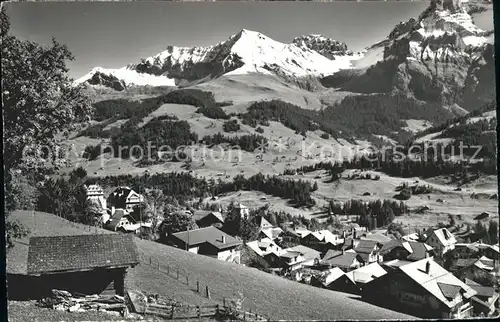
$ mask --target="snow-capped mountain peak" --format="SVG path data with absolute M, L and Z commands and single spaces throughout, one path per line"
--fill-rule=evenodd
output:
M 132 64 L 117 70 L 108 70 L 100 68 L 95 69 L 77 82 L 93 81 L 98 83 L 100 79 L 105 80 L 103 75 L 120 80 L 125 87 L 129 85 L 142 85 L 152 81 L 151 85 L 176 83 L 208 80 L 227 74 L 235 75 L 252 73 L 271 74 L 288 77 L 299 77 L 308 75 L 319 76 L 331 74 L 340 70 L 352 67 L 350 61 L 356 58 L 345 54 L 346 47 L 343 43 L 328 40 L 336 45 L 338 56 L 329 57 L 316 48 L 295 41 L 290 44 L 281 43 L 259 32 L 243 29 L 226 40 L 215 45 L 206 47 L 183 47 L 169 46 L 163 51 L 156 55 L 143 59 L 140 63 Z

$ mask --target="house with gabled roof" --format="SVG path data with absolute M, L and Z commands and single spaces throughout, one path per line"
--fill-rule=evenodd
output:
M 213 226 L 217 228 L 222 228 L 222 227 L 224 223 L 224 219 L 222 215 L 222 213 L 215 211 L 195 211 L 194 215 L 192 216 L 196 218 L 196 222 L 198 226 L 198 227 L 202 228 L 206 227 Z
M 246 243 L 247 248 L 248 247 L 258 255 L 262 257 L 263 257 L 271 253 L 273 253 L 279 256 L 280 255 L 284 253 L 285 251 L 272 240 L 268 238 L 262 238 L 264 239 L 260 239 Z
M 360 240 L 358 244 L 354 249 L 355 252 L 363 259 L 364 263 L 369 263 L 378 262 L 382 261 L 382 256 L 380 256 L 379 251 L 380 253 L 381 246 L 378 242 L 371 240 Z
M 140 262 L 138 252 L 132 236 L 120 234 L 101 234 L 93 235 L 54 236 L 50 237 L 31 237 L 29 243 L 27 270 L 28 275 L 37 276 L 36 284 L 29 286 L 39 290 L 40 296 L 49 296 L 52 289 L 64 290 L 73 294 L 78 293 L 86 295 L 96 294 L 109 295 L 117 294 L 123 296 L 125 292 L 124 276 L 128 268 L 133 267 Z
M 285 269 L 291 271 L 301 268 L 307 265 L 312 266 L 317 261 L 319 261 L 321 253 L 315 250 L 302 245 L 297 245 L 283 250 L 285 251 L 280 255 L 281 262 L 281 266 Z
M 322 259 L 320 263 L 326 264 L 333 268 L 334 267 L 339 267 L 342 271 L 347 272 L 360 267 L 365 264 L 365 263 L 362 257 L 354 251 L 344 251 L 340 255 L 332 257 L 328 259 Z
M 260 230 L 258 237 L 261 238 L 268 238 L 272 240 L 280 240 L 282 239 L 284 235 L 284 231 L 281 228 L 277 227 L 271 227 L 273 228 L 268 228 Z
M 134 207 L 135 207 L 146 201 L 145 200 L 144 196 L 136 192 L 129 187 L 125 186 L 116 188 L 109 196 L 108 199 L 109 206 L 117 208 L 126 209 L 129 211 L 132 211 Z
M 480 249 L 477 245 L 477 243 L 457 243 L 456 245 L 455 243 L 455 247 L 451 252 L 451 257 L 454 258 L 479 258 L 480 256 Z
M 343 271 L 339 267 L 335 267 L 323 272 L 318 276 L 311 279 L 311 285 L 317 287 L 325 288 L 330 290 L 337 291 L 354 294 L 358 292 L 357 286 L 353 280 Z
M 425 243 L 431 246 L 434 250 L 436 255 L 442 257 L 446 253 L 454 249 L 457 242 L 455 237 L 448 229 L 444 228 L 441 228 L 432 230 L 428 233 L 426 238 Z
M 375 279 L 387 274 L 387 271 L 378 263 L 375 262 L 370 264 L 366 265 L 346 273 L 346 275 L 356 283 L 360 289 L 366 284 L 374 280 Z
M 261 230 L 273 228 L 273 225 L 268 222 L 263 216 L 256 216 L 254 217 L 255 223 L 259 228 L 259 230 Z
M 491 316 L 495 313 L 495 309 L 498 304 L 499 298 L 499 294 L 494 287 L 484 286 L 471 280 L 466 278 L 464 282 L 478 293 L 473 297 L 471 302 L 474 308 L 475 315 L 479 315 L 481 314 L 486 317 Z
M 141 228 L 141 224 L 136 222 L 134 219 L 126 209 L 114 209 L 114 213 L 113 213 L 108 221 L 104 223 L 104 228 L 113 231 L 132 232 L 136 232 Z
M 498 269 L 494 265 L 494 261 L 484 256 L 480 257 L 482 258 L 477 259 L 473 258 L 469 259 L 458 259 L 451 265 L 450 269 L 458 278 L 463 279 L 467 278 L 471 280 L 475 280 L 487 278 L 487 279 L 494 278 L 498 273 Z
M 368 283 L 364 286 L 362 294 L 363 298 L 382 306 L 401 311 L 423 318 L 464 318 L 472 316 L 471 298 L 478 293 L 438 264 L 431 258 L 427 258 L 409 264 L 403 265 Z
M 301 240 L 301 244 L 318 250 L 323 252 L 329 250 L 327 249 L 332 249 L 344 243 L 344 239 L 339 235 L 334 234 L 328 230 L 320 230 L 318 231 L 311 232 L 303 236 Z
M 223 261 L 240 263 L 240 251 L 238 247 L 242 245 L 242 241 L 231 236 L 213 226 L 179 232 L 167 236 L 167 243 L 181 249 L 184 249 L 197 254 L 213 257 Z
M 416 261 L 433 256 L 433 251 L 432 247 L 424 243 L 413 241 L 408 241 L 401 239 L 394 239 L 384 245 L 383 246 L 380 251 L 380 255 L 383 256 L 384 261 L 396 259 L 412 261 Z

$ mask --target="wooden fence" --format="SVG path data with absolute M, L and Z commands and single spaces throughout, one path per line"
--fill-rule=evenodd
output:
M 223 316 L 232 316 L 233 319 L 245 321 L 269 321 L 270 319 L 263 315 L 249 311 L 249 312 L 236 308 L 230 305 L 226 298 L 222 299 L 223 304 L 209 305 L 175 305 L 169 304 L 165 301 L 162 303 L 147 303 L 144 308 L 139 309 L 142 313 L 154 315 L 164 318 L 173 319 L 190 319 L 206 317 L 212 317 L 216 315 Z M 202 285 L 199 280 L 190 276 L 177 267 L 170 265 L 165 265 L 156 260 L 151 256 L 140 254 L 141 263 L 145 264 L 168 276 L 176 279 L 189 286 L 192 282 L 196 287 L 195 291 L 208 298 L 212 298 L 209 285 Z
M 222 305 L 218 304 L 212 305 L 192 305 L 180 303 L 171 300 L 157 295 L 153 295 L 147 296 L 139 292 L 133 291 L 126 292 L 126 300 L 129 310 L 144 315 L 151 315 L 166 319 L 174 320 L 183 319 L 191 319 L 212 318 L 216 317 L 225 318 L 232 320 L 255 321 L 269 321 L 269 319 L 256 313 L 247 312 L 230 305 L 226 305 L 226 300 Z

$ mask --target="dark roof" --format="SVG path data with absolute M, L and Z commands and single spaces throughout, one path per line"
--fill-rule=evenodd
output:
M 403 241 L 398 239 L 394 239 L 383 245 L 383 246 L 380 251 L 380 255 L 384 255 L 388 253 L 394 249 L 398 247 L 403 247 L 402 243 Z
M 495 295 L 495 289 L 492 287 L 485 286 L 479 285 L 471 285 L 467 283 L 465 283 L 469 286 L 474 290 L 477 292 L 476 296 L 487 297 L 491 297 Z
M 322 259 L 323 260 L 328 260 L 335 257 L 342 255 L 342 251 L 335 250 L 331 249 L 329 249 L 325 254 Z
M 477 260 L 478 259 L 470 258 L 458 258 L 452 265 L 452 267 L 457 268 L 462 268 L 469 267 L 475 264 Z
M 338 256 L 335 257 L 325 261 L 327 263 L 335 267 L 335 266 L 342 267 L 350 267 L 353 262 L 358 256 L 358 254 L 354 252 L 347 252 L 342 255 Z
M 221 213 L 219 212 L 214 211 L 210 211 L 202 216 L 201 218 L 195 220 L 198 222 L 201 222 L 202 220 L 206 220 L 205 218 L 215 219 L 220 223 L 224 223 L 224 219 Z M 201 215 L 201 213 L 200 213 L 194 212 L 196 213 L 192 216 L 195 217 Z
M 372 240 L 360 240 L 358 244 L 355 248 L 355 250 L 356 252 L 361 254 L 362 253 L 369 254 L 374 251 L 375 247 L 377 246 L 377 242 Z
M 110 221 L 106 224 L 108 228 L 115 230 L 120 221 L 123 217 L 127 216 L 132 220 L 130 221 L 135 222 L 131 216 L 126 212 L 122 209 L 116 209 L 113 215 L 111 216 Z
M 206 242 L 214 246 L 219 249 L 223 249 L 235 246 L 242 244 L 242 242 L 234 237 L 229 235 L 213 226 L 209 226 L 211 227 L 207 227 L 193 230 L 180 232 L 171 235 L 175 237 L 190 246 L 195 246 Z M 222 236 L 226 237 L 225 238 L 225 243 L 222 242 Z
M 38 274 L 59 272 L 88 270 L 98 268 L 131 266 L 139 263 L 139 257 L 137 249 L 132 236 L 119 234 L 101 234 L 99 235 L 84 235 L 41 237 L 31 237 L 29 242 L 28 263 L 28 274 Z
M 453 299 L 459 293 L 461 289 L 461 286 L 457 285 L 448 284 L 439 282 L 437 282 L 437 284 L 439 287 L 444 296 L 449 299 Z
M 428 251 L 425 244 L 420 242 L 408 241 L 410 242 L 408 242 L 413 251 L 407 258 L 407 259 L 414 260 L 420 260 L 426 258 L 427 256 Z

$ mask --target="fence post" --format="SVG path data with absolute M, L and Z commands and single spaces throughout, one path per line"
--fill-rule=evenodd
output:
M 243 321 L 246 321 L 246 311 L 243 311 Z
M 177 279 L 179 279 L 179 268 L 177 268 Z
M 206 289 L 206 296 L 207 298 L 211 298 L 210 295 L 209 288 L 207 284 Z
M 200 293 L 200 284 L 198 280 L 197 279 L 196 285 L 197 283 L 197 292 Z
M 152 257 L 150 255 L 150 266 L 152 266 Z
M 158 260 L 158 270 L 160 270 L 160 262 Z
M 219 309 L 220 311 L 219 307 L 219 304 L 217 304 L 216 307 L 216 315 L 219 315 Z
M 202 319 L 201 318 L 200 306 L 198 304 L 197 309 L 197 315 L 198 319 Z
M 170 265 L 167 265 L 167 274 L 170 274 Z
M 175 308 L 174 304 L 172 304 L 171 311 L 171 318 L 173 321 L 174 317 L 174 308 Z
M 223 297 L 223 308 L 226 308 L 226 304 L 225 297 Z

